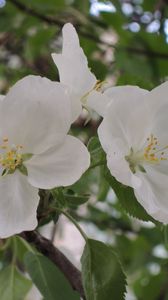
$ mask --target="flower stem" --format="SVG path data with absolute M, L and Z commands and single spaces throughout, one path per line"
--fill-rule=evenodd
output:
M 81 234 L 86 242 L 87 242 L 88 238 L 84 231 L 82 229 L 77 222 L 69 213 L 64 210 L 59 209 L 61 208 L 56 209 L 58 208 L 55 209 L 59 211 L 66 216 L 75 226 Z

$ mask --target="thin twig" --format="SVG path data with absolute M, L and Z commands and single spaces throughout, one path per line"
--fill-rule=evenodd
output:
M 53 244 L 47 239 L 42 236 L 37 232 L 36 231 L 33 231 L 29 232 L 24 232 L 20 234 L 20 236 L 30 243 L 31 243 L 35 246 L 38 251 L 49 258 L 61 271 L 65 276 L 71 285 L 73 289 L 77 291 L 84 300 L 85 298 L 81 276 L 81 272 L 72 264 L 60 250 L 53 246 Z
M 29 7 L 17 0 L 8 0 L 8 2 L 11 2 L 16 7 L 23 12 L 27 14 L 35 17 L 51 25 L 59 25 L 57 26 L 62 27 L 64 24 L 65 23 L 61 21 L 51 17 L 50 15 L 50 17 L 42 14 L 33 9 L 34 8 Z

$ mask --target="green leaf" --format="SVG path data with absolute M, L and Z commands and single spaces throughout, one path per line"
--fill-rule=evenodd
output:
M 66 207 L 66 200 L 64 196 L 63 190 L 60 186 L 60 188 L 56 188 L 51 190 L 51 193 L 55 201 L 56 206 L 60 208 L 62 208 Z
M 76 207 L 85 203 L 89 200 L 90 196 L 89 194 L 83 195 L 73 194 L 75 195 L 65 194 L 64 195 L 64 196 L 67 202 L 67 206 L 71 208 L 76 208 Z
M 101 148 L 101 145 L 99 140 L 98 137 L 95 136 L 91 138 L 88 143 L 88 147 L 87 145 L 89 152 L 93 153 L 91 152 L 94 152 L 96 150 Z
M 90 6 L 90 2 L 89 0 L 81 1 L 75 0 L 73 4 L 76 9 L 77 9 L 83 13 L 88 13 L 89 11 Z
M 65 4 L 65 1 L 63 0 L 50 0 L 46 1 L 44 0 L 40 0 L 32 1 L 34 0 L 29 0 L 28 4 L 27 2 L 28 7 L 29 7 L 36 10 L 40 13 L 40 12 L 42 13 L 49 14 L 47 13 L 53 14 L 51 13 L 55 14 L 60 8 L 64 8 Z M 21 1 L 24 2 L 23 0 Z
M 125 284 L 126 286 L 126 280 L 120 264 L 118 260 L 111 247 L 99 241 L 89 239 L 86 245 L 81 259 L 82 265 L 82 277 L 85 291 L 87 300 L 107 300 L 111 299 L 118 300 L 124 300 L 124 295 L 126 291 Z
M 12 245 L 11 243 L 12 247 L 12 252 L 16 255 L 16 259 L 22 264 L 24 259 L 25 254 L 29 251 L 34 252 L 35 250 L 33 249 L 31 244 L 30 244 L 25 240 L 19 236 L 16 235 L 11 237 Z
M 106 160 L 106 157 L 104 152 L 102 148 L 98 138 L 96 137 L 92 137 L 89 141 L 88 145 L 88 149 L 90 153 L 91 157 L 91 163 L 90 168 L 92 168 L 99 165 L 105 164 Z
M 0 273 L 0 299 L 3 300 L 23 300 L 26 295 L 30 289 L 32 285 L 31 281 L 23 276 L 16 268 L 15 266 L 11 265 L 1 270 Z
M 30 60 L 36 59 L 40 57 L 40 56 L 47 55 L 47 52 L 50 52 L 50 48 L 49 46 L 52 39 L 55 35 L 55 28 L 39 28 L 41 29 L 37 30 L 36 34 L 29 37 L 29 39 L 27 39 L 27 43 L 25 45 L 25 59 Z
M 90 195 L 88 194 L 80 195 L 75 193 L 73 190 L 69 189 L 63 190 L 65 189 L 60 188 L 56 188 L 51 191 L 53 197 L 55 201 L 56 206 L 60 208 L 70 207 L 71 208 L 76 208 L 76 207 L 85 203 L 89 200 Z
M 22 165 L 18 166 L 18 169 L 23 175 L 28 176 L 28 172 L 27 169 L 23 163 Z
M 79 300 L 80 296 L 72 289 L 69 283 L 62 273 L 60 271 L 49 259 L 44 256 L 40 254 L 34 254 L 30 252 L 28 252 L 25 256 L 25 262 L 26 268 L 30 276 L 37 287 L 43 296 L 46 300 Z
M 105 172 L 105 177 L 114 191 L 123 208 L 129 215 L 144 221 L 151 221 L 158 224 L 159 223 L 150 216 L 148 214 L 145 210 L 140 204 L 137 200 L 134 194 L 134 192 L 132 188 L 124 185 L 120 183 L 111 175 L 109 170 L 106 167 Z
M 25 161 L 26 161 L 32 158 L 33 154 L 29 153 L 24 153 L 26 154 L 22 154 L 22 160 Z
M 104 173 L 104 166 L 100 166 L 100 171 L 98 183 L 99 191 L 98 190 L 97 200 L 100 201 L 105 201 L 107 197 L 108 192 L 110 188 L 110 186 L 106 179 L 105 180 Z
M 142 272 L 141 277 L 136 280 L 133 287 L 135 295 L 137 296 L 137 299 L 150 300 L 162 299 L 167 300 L 168 294 L 167 288 L 165 288 L 164 296 L 162 298 L 162 292 L 163 286 L 166 286 L 166 280 L 167 274 L 163 271 L 156 275 L 152 274 L 148 274 L 146 271 Z M 149 283 L 145 285 L 144 285 L 142 289 L 142 284 L 141 284 L 143 280 L 145 280 Z

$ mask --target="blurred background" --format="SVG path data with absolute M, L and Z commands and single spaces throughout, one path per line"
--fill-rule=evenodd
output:
M 167 79 L 168 75 L 168 0 L 117 0 L 107 1 L 89 0 L 0 0 L 0 94 L 5 94 L 16 81 L 29 74 L 33 74 L 47 77 L 54 81 L 59 80 L 57 69 L 52 60 L 51 52 L 61 52 L 62 42 L 61 30 L 64 23 L 69 22 L 73 23 L 79 35 L 81 45 L 88 59 L 90 68 L 99 80 L 106 80 L 109 85 L 138 85 L 143 88 L 151 89 Z M 111 244 L 118 253 L 128 277 L 128 300 L 168 300 L 168 255 L 167 228 L 155 227 L 152 223 L 142 222 L 128 216 L 123 210 L 113 192 L 102 176 L 102 170 L 99 166 L 88 173 L 72 187 L 76 193 L 88 193 L 92 195 L 86 205 L 72 207 L 71 212 L 80 222 L 85 231 L 92 237 Z M 42 232 L 56 243 L 71 259 L 76 265 L 80 266 L 80 258 L 83 247 L 83 241 L 72 225 L 68 221 L 61 217 L 57 224 L 49 224 L 47 228 L 41 227 Z M 72 133 L 81 137 L 86 143 L 91 136 L 95 135 L 99 120 L 96 116 L 84 127 L 85 113 L 72 127 Z

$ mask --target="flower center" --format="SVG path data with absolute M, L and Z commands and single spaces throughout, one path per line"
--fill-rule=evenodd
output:
M 10 145 L 7 137 L 5 137 L 3 138 L 3 142 L 0 146 L 0 165 L 3 169 L 2 174 L 0 175 L 4 176 L 5 175 L 14 173 L 15 170 L 18 169 L 25 175 L 27 175 L 27 171 L 25 166 L 23 164 L 24 161 L 32 157 L 32 154 L 24 154 L 22 153 L 23 147 L 22 145 L 16 145 L 14 144 Z
M 144 164 L 146 163 L 151 164 L 157 164 L 168 159 L 165 156 L 165 150 L 167 150 L 168 149 L 168 145 L 160 148 L 159 145 L 157 137 L 155 137 L 152 133 L 147 139 L 147 144 L 144 149 L 143 149 L 139 151 L 134 151 L 132 147 L 131 147 L 129 155 L 125 156 L 125 158 L 128 163 L 130 168 L 133 173 L 136 173 L 137 170 L 139 170 L 143 172 L 146 172 L 144 168 Z

